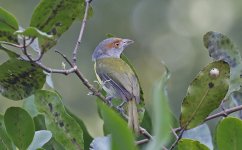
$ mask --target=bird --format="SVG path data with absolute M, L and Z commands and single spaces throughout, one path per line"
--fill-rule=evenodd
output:
M 110 100 L 114 98 L 121 99 L 122 101 L 121 105 L 118 106 L 118 108 L 122 108 L 127 102 L 128 125 L 131 130 L 137 134 L 139 133 L 139 123 L 137 106 L 140 102 L 140 89 L 138 80 L 135 73 L 132 69 L 126 62 L 121 59 L 121 55 L 125 48 L 134 42 L 133 40 L 114 37 L 108 38 L 100 42 L 95 49 L 92 55 L 92 59 L 95 63 L 94 62 L 94 67 L 95 73 L 99 83 L 103 86 L 102 87 L 107 94 L 106 99 Z

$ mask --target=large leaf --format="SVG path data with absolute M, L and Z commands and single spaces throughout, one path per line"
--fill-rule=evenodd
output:
M 241 150 L 242 148 L 242 122 L 240 119 L 232 117 L 230 117 L 223 119 L 218 125 L 216 131 L 216 139 L 217 145 L 219 150 Z
M 189 139 L 181 139 L 178 144 L 178 150 L 209 150 L 209 148 L 197 141 L 196 141 Z
M 37 108 L 39 112 L 43 113 L 45 117 L 45 121 L 47 129 L 51 131 L 56 141 L 60 143 L 63 147 L 67 149 L 74 150 L 84 149 L 83 132 L 81 128 L 75 120 L 70 116 L 69 116 L 64 107 L 61 101 L 61 97 L 57 93 L 49 91 L 43 90 L 41 90 L 35 93 L 35 103 Z
M 76 18 L 82 16 L 81 18 L 83 17 L 84 13 L 84 0 L 42 0 L 36 8 L 32 16 L 30 26 L 35 27 L 40 30 L 49 34 L 52 34 L 56 38 L 60 37 L 71 25 Z M 42 41 L 40 44 L 41 48 L 45 51 L 47 50 L 56 44 L 56 42 L 51 42 L 47 40 L 48 41 Z
M 91 143 L 93 140 L 92 136 L 91 136 L 85 126 L 84 122 L 80 119 L 74 114 L 66 108 L 65 108 L 68 114 L 74 119 L 75 119 L 75 120 L 79 125 L 82 129 L 83 131 L 84 146 L 84 150 L 89 150 L 89 147 Z
M 152 109 L 152 113 L 153 119 L 152 117 L 153 130 L 154 140 L 148 145 L 146 149 L 148 150 L 153 149 L 161 149 L 167 141 L 169 139 L 171 123 L 172 120 L 171 119 L 169 106 L 168 101 L 167 89 L 166 88 L 167 82 L 170 76 L 170 74 L 167 68 L 165 68 L 165 72 L 164 72 L 160 81 L 161 82 L 156 83 L 153 90 Z
M 0 66 L 0 92 L 3 96 L 13 100 L 20 100 L 24 98 L 28 97 L 35 93 L 35 91 L 41 89 L 43 86 L 45 82 L 45 76 L 46 76 L 43 72 L 43 70 L 36 65 L 32 64 L 28 62 L 16 59 L 11 59 L 1 65 Z
M 4 9 L 0 7 L 0 41 L 12 42 L 13 43 L 18 43 L 17 36 L 12 34 L 16 31 L 17 29 L 18 31 L 19 26 L 18 28 L 18 23 L 15 17 L 7 11 Z
M 183 101 L 182 104 L 181 109 L 180 124 L 182 128 L 189 129 L 195 127 L 203 122 L 204 120 L 212 111 L 218 107 L 225 96 L 228 90 L 229 86 L 228 82 L 229 78 L 229 74 L 230 70 L 229 66 L 226 62 L 222 61 L 217 61 L 209 64 L 204 68 L 202 70 L 196 77 L 189 86 L 188 89 L 186 96 Z
M 105 104 L 100 101 L 98 101 L 98 104 L 100 108 L 101 114 L 106 125 L 107 129 L 111 134 L 112 140 L 112 149 L 117 150 L 135 150 L 136 148 L 134 142 L 135 144 L 134 138 L 132 134 L 132 132 L 128 127 L 127 123 L 114 111 Z
M 7 149 L 5 150 L 10 150 L 14 149 L 14 146 L 6 131 L 6 128 L 5 127 L 3 115 L 0 114 L 0 149 L 2 150 L 3 148 L 3 150 Z
M 242 61 L 241 56 L 239 51 L 233 42 L 226 36 L 220 33 L 211 31 L 204 35 L 204 44 L 207 49 L 208 49 L 210 57 L 214 58 L 216 60 L 223 60 L 229 64 L 231 68 L 230 76 L 230 87 L 227 95 L 228 97 L 230 93 L 239 89 L 242 82 L 240 78 L 240 76 L 242 72 Z
M 23 109 L 19 107 L 11 107 L 7 109 L 4 115 L 4 121 L 8 135 L 9 135 L 16 146 L 21 150 L 25 150 L 31 143 L 33 139 L 35 130 L 34 123 L 30 115 Z

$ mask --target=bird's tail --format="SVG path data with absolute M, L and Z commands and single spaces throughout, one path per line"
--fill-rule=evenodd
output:
M 138 114 L 137 107 L 135 99 L 131 99 L 133 100 L 128 101 L 128 115 L 129 119 L 128 120 L 128 124 L 129 128 L 131 128 L 134 132 L 136 134 L 140 133 L 139 132 L 139 123 Z

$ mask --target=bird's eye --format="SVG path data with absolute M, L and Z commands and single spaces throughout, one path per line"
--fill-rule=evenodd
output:
M 114 43 L 115 47 L 119 47 L 120 43 Z

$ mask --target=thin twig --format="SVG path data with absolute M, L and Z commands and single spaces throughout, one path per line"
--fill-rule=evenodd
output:
M 222 117 L 224 116 L 224 111 L 225 111 L 227 115 L 228 115 L 237 111 L 238 111 L 242 110 L 242 105 L 237 106 L 232 108 L 226 109 L 225 110 L 220 112 L 213 115 L 208 116 L 205 120 L 204 122 L 207 121 L 211 120 L 215 118 Z
M 26 40 L 24 36 L 23 41 L 23 46 L 22 51 L 25 56 L 28 56 L 26 57 L 30 60 L 28 61 L 34 62 L 33 59 L 32 59 L 30 54 L 28 54 L 26 43 Z
M 174 143 L 172 145 L 169 150 L 171 150 L 175 148 L 175 147 L 182 137 L 183 133 L 184 133 L 185 129 L 182 129 L 178 137 Z
M 141 139 L 143 140 L 136 141 L 136 145 L 141 145 L 149 142 L 151 140 L 147 139 Z
M 61 55 L 70 66 L 74 66 L 73 65 L 69 59 L 68 59 L 66 55 L 57 50 L 55 50 L 55 52 Z
M 76 70 L 74 71 L 75 73 L 86 87 L 92 92 L 92 95 L 96 96 L 102 100 L 103 102 L 108 103 L 108 102 L 104 96 L 91 84 L 89 82 L 84 76 L 81 71 L 77 68 L 73 68 Z
M 152 134 L 151 136 L 148 131 L 145 129 L 141 127 L 140 128 L 140 133 L 150 140 L 153 140 Z
M 178 139 L 179 138 L 175 130 L 176 129 L 174 129 L 171 127 L 170 127 L 172 132 L 176 139 Z
M 60 69 L 56 69 L 50 68 L 42 64 L 41 62 L 37 61 L 38 62 L 33 62 L 41 68 L 48 73 L 55 73 L 67 75 L 73 73 L 74 73 L 75 69 L 73 68 L 67 69 L 69 70 Z
M 75 66 L 76 66 L 77 56 L 77 52 L 82 40 L 83 35 L 86 24 L 88 14 L 89 6 L 91 2 L 91 0 L 86 0 L 86 6 L 84 16 L 82 21 L 82 25 L 80 31 L 78 39 L 74 49 L 73 52 L 72 64 Z

